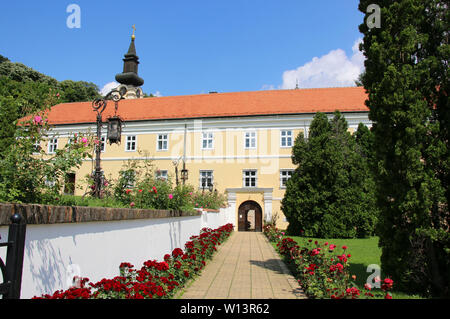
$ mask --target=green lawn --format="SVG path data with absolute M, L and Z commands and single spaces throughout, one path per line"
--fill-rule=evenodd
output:
M 372 272 L 367 272 L 367 266 L 373 264 L 381 265 L 380 259 L 381 253 L 381 249 L 378 245 L 378 237 L 373 237 L 361 239 L 323 239 L 289 236 L 301 245 L 305 245 L 309 239 L 316 240 L 320 243 L 328 242 L 329 244 L 333 244 L 337 246 L 338 251 L 340 251 L 342 246 L 344 245 L 348 247 L 346 251 L 347 254 L 351 254 L 351 258 L 349 258 L 350 272 L 352 275 L 356 275 L 356 282 L 359 287 L 363 287 L 366 282 L 368 276 L 372 274 Z M 395 282 L 394 285 L 394 291 L 391 292 L 394 299 L 416 299 L 422 297 L 415 295 L 409 295 L 401 292 L 395 291 Z M 386 275 L 382 270 L 381 275 L 382 280 Z

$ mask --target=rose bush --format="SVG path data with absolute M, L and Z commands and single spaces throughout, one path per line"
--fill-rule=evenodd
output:
M 308 240 L 308 244 L 300 246 L 296 241 L 289 237 L 281 237 L 273 235 L 274 229 L 270 227 L 265 227 L 264 232 L 269 239 L 275 239 L 277 250 L 284 258 L 286 262 L 293 266 L 296 278 L 308 296 L 312 298 L 351 299 L 371 298 L 383 296 L 387 299 L 391 299 L 389 292 L 393 286 L 393 281 L 389 278 L 385 278 L 381 284 L 381 291 L 374 291 L 372 287 L 367 284 L 361 289 L 355 283 L 356 276 L 352 276 L 349 271 L 349 263 L 348 261 L 352 256 L 345 251 L 349 248 L 345 245 L 340 248 L 333 244 L 326 243 L 319 243 L 318 241 Z
M 285 233 L 280 230 L 273 224 L 268 224 L 263 227 L 263 231 L 267 237 L 270 242 L 277 242 L 280 240 L 281 240 Z
M 211 259 L 218 246 L 228 238 L 233 230 L 233 224 L 227 224 L 216 229 L 203 228 L 198 236 L 192 236 L 185 245 L 185 249 L 175 248 L 171 253 L 164 256 L 164 261 L 150 260 L 145 261 L 142 267 L 138 269 L 128 262 L 121 263 L 119 267 L 120 275 L 110 279 L 105 278 L 95 283 L 90 283 L 88 277 L 77 280 L 77 286 L 64 290 L 59 290 L 51 294 L 45 294 L 39 297 L 36 296 L 32 299 L 143 299 L 172 298 L 184 285 L 190 279 L 197 275 L 206 264 L 207 260 Z

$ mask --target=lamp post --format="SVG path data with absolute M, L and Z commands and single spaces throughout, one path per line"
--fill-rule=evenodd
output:
M 108 100 L 113 100 L 115 104 L 115 111 L 114 116 L 107 118 L 107 139 L 110 144 L 115 143 L 119 144 L 121 140 L 122 119 L 117 114 L 119 100 L 122 99 L 122 94 L 114 89 L 103 98 L 95 99 L 92 103 L 93 110 L 97 112 L 96 120 L 97 130 L 97 139 L 98 143 L 95 150 L 96 158 L 95 163 L 93 196 L 99 198 L 101 197 L 101 191 L 103 184 L 103 176 L 101 168 L 101 134 L 103 122 L 102 118 L 102 114 L 106 107 Z
M 175 170 L 176 183 L 177 187 L 179 184 L 178 169 L 178 163 L 181 158 L 177 159 L 172 161 L 172 162 L 174 166 Z

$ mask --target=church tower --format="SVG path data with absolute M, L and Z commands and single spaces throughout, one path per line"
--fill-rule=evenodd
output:
M 131 42 L 128 51 L 124 56 L 124 63 L 123 72 L 116 75 L 115 80 L 121 84 L 116 88 L 121 94 L 123 98 L 128 99 L 143 98 L 143 92 L 140 86 L 142 86 L 144 82 L 142 78 L 138 76 L 138 69 L 139 59 L 136 54 L 135 43 L 134 44 L 135 38 L 135 27 L 133 24 L 133 33 L 131 37 Z

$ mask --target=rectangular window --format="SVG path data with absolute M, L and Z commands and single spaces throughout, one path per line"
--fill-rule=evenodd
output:
M 156 178 L 158 179 L 167 180 L 168 178 L 168 171 L 166 170 L 156 170 Z
M 75 180 L 76 176 L 75 173 L 67 173 L 65 177 L 64 186 L 64 194 L 74 195 L 75 189 Z
M 290 169 L 282 169 L 284 170 L 280 170 L 280 187 L 282 188 L 286 188 L 286 184 L 287 180 L 289 180 L 292 176 L 294 170 Z
M 290 130 L 282 130 L 280 134 L 281 141 L 280 143 L 281 147 L 292 147 L 292 131 Z
M 243 186 L 246 187 L 256 187 L 257 185 L 257 170 L 244 170 L 243 173 Z
M 200 184 L 199 184 L 201 189 L 207 189 L 211 186 L 213 186 L 213 171 L 211 170 L 201 170 L 200 173 Z
M 106 138 L 107 137 L 103 136 L 101 138 L 100 144 L 99 142 L 101 152 L 104 152 L 105 150 L 105 142 Z M 96 141 L 96 138 L 95 139 Z
M 134 170 L 130 169 L 122 171 L 119 172 L 119 179 L 118 183 L 119 185 L 121 184 L 124 190 L 133 188 L 135 184 L 136 176 L 136 174 Z M 94 174 L 95 170 L 93 173 Z
M 209 132 L 205 132 L 207 133 L 202 133 L 202 149 L 208 150 L 213 149 L 213 133 Z
M 136 137 L 135 135 L 131 135 L 126 137 L 126 151 L 136 151 Z
M 45 181 L 44 182 L 47 187 L 54 187 L 56 183 L 54 179 L 52 178 L 54 177 L 50 177 L 46 176 L 45 179 Z
M 168 150 L 168 134 L 158 134 L 157 145 L 157 150 L 161 151 L 164 150 Z
M 245 132 L 245 148 L 248 149 L 256 148 L 256 132 L 254 131 L 250 132 Z
M 101 152 L 104 152 L 105 150 L 105 141 L 106 139 L 104 135 L 103 137 L 102 135 L 100 144 Z
M 39 154 L 41 150 L 40 141 L 41 140 L 37 140 L 34 144 L 33 142 L 33 154 Z
M 49 140 L 48 149 L 48 153 L 51 154 L 55 153 L 56 150 L 58 146 L 58 139 L 56 138 L 54 138 Z

